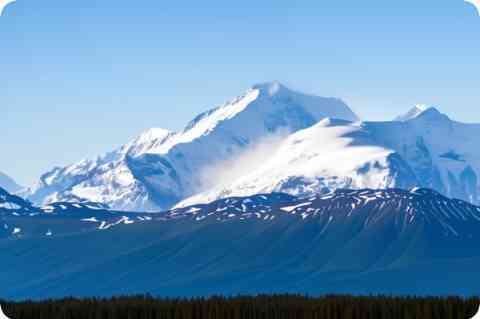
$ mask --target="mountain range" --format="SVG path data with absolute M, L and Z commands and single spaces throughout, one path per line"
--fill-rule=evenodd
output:
M 354 121 L 358 118 L 342 101 L 332 98 L 314 97 L 294 92 L 277 83 L 255 85 L 243 95 L 221 106 L 201 114 L 188 124 L 182 132 L 175 133 L 162 129 L 150 129 L 131 142 L 110 153 L 93 160 L 85 160 L 71 166 L 54 169 L 42 175 L 37 185 L 30 190 L 27 199 L 39 204 L 61 201 L 78 201 L 85 200 L 104 203 L 113 209 L 142 211 L 149 210 L 161 210 L 170 208 L 179 202 L 211 186 L 209 179 L 205 177 L 209 172 L 229 161 L 239 157 L 260 143 L 307 128 L 326 117 L 341 118 Z
M 224 196 L 250 195 L 255 193 L 276 191 L 305 196 L 318 193 L 327 193 L 337 189 L 348 188 L 372 188 L 376 189 L 424 187 L 434 189 L 447 196 L 466 200 L 472 203 L 478 203 L 478 170 L 480 166 L 480 154 L 476 149 L 477 142 L 476 137 L 480 132 L 480 125 L 459 123 L 451 120 L 434 108 L 429 108 L 407 121 L 353 123 L 341 120 L 326 119 L 309 128 L 293 134 L 287 138 L 270 158 L 251 173 L 230 184 L 196 196 L 185 202 L 208 201 Z
M 148 130 L 130 142 L 109 153 L 65 167 L 58 167 L 42 175 L 36 185 L 28 189 L 0 188 L 0 267 L 1 297 L 12 299 L 38 299 L 72 296 L 106 296 L 143 293 L 171 297 L 273 293 L 297 293 L 317 295 L 327 293 L 449 295 L 476 295 L 480 285 L 478 266 L 480 259 L 480 213 L 478 187 L 480 159 L 476 138 L 480 132 L 480 125 L 457 122 L 433 107 L 417 106 L 392 121 L 377 122 L 363 121 L 341 100 L 301 94 L 275 82 L 254 86 L 243 95 L 194 119 L 180 133 L 158 128 Z
M 19 197 L 0 190 L 0 248 L 3 257 L 0 266 L 1 297 L 11 299 L 39 299 L 64 297 L 128 295 L 147 292 L 157 296 L 176 297 L 270 293 L 296 293 L 316 295 L 328 293 L 442 295 L 476 295 L 479 287 L 478 264 L 480 260 L 480 208 L 464 201 L 450 199 L 430 189 L 365 190 L 339 190 L 327 195 L 318 194 L 307 198 L 275 193 L 221 199 L 210 203 L 175 209 L 159 213 L 130 213 L 114 212 L 92 203 L 77 204 L 59 203 L 41 208 L 32 205 Z
M 221 106 L 199 115 L 179 133 L 158 128 L 148 130 L 132 141 L 110 153 L 66 167 L 58 167 L 42 175 L 36 185 L 21 195 L 39 205 L 57 202 L 100 202 L 115 210 L 134 211 L 157 211 L 200 203 L 206 203 L 222 198 L 234 196 L 249 196 L 259 193 L 281 192 L 297 196 L 324 194 L 343 188 L 359 189 L 366 188 L 379 189 L 424 187 L 433 189 L 447 196 L 464 200 L 474 204 L 479 204 L 480 151 L 475 137 L 480 135 L 480 125 L 456 122 L 432 107 L 418 106 L 393 121 L 379 122 L 360 121 L 358 116 L 341 100 L 307 95 L 293 91 L 277 82 L 254 85 L 243 95 Z

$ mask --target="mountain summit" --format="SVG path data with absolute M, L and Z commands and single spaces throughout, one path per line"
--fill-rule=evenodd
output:
M 424 113 L 433 112 L 439 112 L 436 108 L 422 104 L 417 104 L 411 109 L 406 113 L 395 118 L 394 121 L 399 121 L 403 122 L 411 120 L 416 118 L 424 114 Z
M 434 189 L 442 194 L 476 204 L 480 202 L 480 151 L 475 137 L 480 135 L 480 125 L 456 122 L 432 107 L 416 106 L 396 121 L 382 122 L 359 122 L 357 117 L 346 104 L 339 99 L 314 96 L 296 92 L 277 82 L 254 85 L 244 94 L 220 106 L 198 115 L 181 132 L 172 132 L 162 129 L 150 129 L 129 143 L 94 160 L 84 160 L 68 167 L 56 168 L 42 176 L 36 186 L 31 189 L 28 199 L 38 204 L 57 202 L 97 202 L 105 204 L 116 210 L 143 211 L 155 211 L 210 201 L 231 196 L 250 196 L 258 193 L 281 192 L 301 196 L 330 192 L 344 188 L 358 189 L 363 188 L 383 189 L 421 187 Z
M 180 132 L 171 132 L 161 129 L 150 129 L 131 142 L 112 152 L 93 160 L 85 160 L 67 167 L 54 169 L 41 176 L 40 181 L 30 191 L 29 199 L 37 203 L 47 203 L 61 201 L 89 201 L 105 203 L 114 209 L 125 210 L 157 210 L 169 208 L 180 201 L 201 191 L 206 187 L 206 173 L 237 158 L 270 136 L 287 135 L 309 127 L 328 117 L 356 122 L 358 118 L 345 103 L 338 99 L 313 96 L 295 92 L 276 82 L 254 85 L 244 94 L 218 107 L 201 114 L 194 119 Z
M 418 108 L 411 111 L 404 121 L 355 123 L 332 119 L 325 119 L 306 129 L 294 133 L 284 139 L 277 149 L 272 151 L 272 155 L 242 176 L 225 184 L 220 184 L 179 203 L 178 207 L 212 201 L 219 198 L 234 196 L 249 196 L 257 193 L 284 192 L 293 195 L 309 196 L 320 193 L 328 193 L 338 189 L 349 188 L 353 189 L 366 188 L 378 189 L 424 187 L 433 189 L 445 195 L 465 200 L 477 204 L 479 200 L 480 153 L 477 149 L 475 136 L 480 135 L 480 125 L 455 122 L 434 108 L 423 108 L 420 113 Z

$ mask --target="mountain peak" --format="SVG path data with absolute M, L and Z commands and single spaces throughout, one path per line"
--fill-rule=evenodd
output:
M 445 114 L 439 111 L 437 108 L 433 107 L 429 107 L 424 111 L 417 116 L 416 119 L 426 122 L 447 123 L 451 123 L 451 119 Z
M 256 90 L 260 91 L 260 94 L 266 96 L 274 96 L 281 92 L 289 91 L 287 87 L 282 84 L 278 81 L 271 81 L 273 82 L 268 82 L 257 84 L 253 86 L 253 89 Z
M 218 182 L 218 178 L 205 177 L 205 171 L 213 171 L 223 174 L 223 163 L 234 161 L 238 163 L 238 157 L 253 150 L 257 153 L 257 146 L 273 136 L 294 133 L 312 126 L 324 118 L 341 119 L 354 121 L 358 118 L 344 102 L 336 98 L 316 96 L 293 91 L 276 81 L 253 86 L 244 94 L 197 116 L 181 132 L 171 133 L 162 129 L 152 129 L 145 132 L 136 139 L 96 161 L 91 161 L 84 165 L 75 165 L 54 171 L 41 179 L 41 183 L 31 192 L 30 199 L 38 203 L 49 203 L 55 200 L 69 201 L 72 196 L 94 202 L 104 202 L 114 209 L 129 210 L 140 210 L 165 209 L 207 187 Z M 242 164 L 241 173 L 234 171 L 235 177 L 243 175 L 244 168 Z
M 166 129 L 160 128 L 151 128 L 141 133 L 138 137 L 128 144 L 123 148 L 123 152 L 127 153 L 131 156 L 135 156 L 140 155 L 148 151 L 157 146 L 161 145 L 174 135 L 174 133 Z
M 420 104 L 416 105 L 405 114 L 397 117 L 395 120 L 396 121 L 404 122 L 419 118 L 432 119 L 434 119 L 446 117 L 446 115 L 442 114 L 436 107 L 424 105 L 423 104 Z

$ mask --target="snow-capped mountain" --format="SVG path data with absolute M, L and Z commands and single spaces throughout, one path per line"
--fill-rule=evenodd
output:
M 7 212 L 5 211 L 14 212 L 21 212 L 25 213 L 26 212 L 35 211 L 36 209 L 32 204 L 20 197 L 11 194 L 6 190 L 0 187 L 0 212 Z
M 281 144 L 267 161 L 259 164 L 257 169 L 230 184 L 218 186 L 210 190 L 192 197 L 178 204 L 179 208 L 197 203 L 206 203 L 221 198 L 233 196 L 249 196 L 260 193 L 281 192 L 293 195 L 308 196 L 330 192 L 337 189 L 348 188 L 355 189 L 370 188 L 374 189 L 391 188 L 407 188 L 414 187 L 417 183 L 415 175 L 406 162 L 396 154 L 395 150 L 381 145 L 376 141 L 374 136 L 360 123 L 354 123 L 342 120 L 334 120 L 327 118 L 309 128 L 297 132 L 291 135 Z
M 318 193 L 326 193 L 343 188 L 371 188 L 375 189 L 425 187 L 432 188 L 446 195 L 476 203 L 480 201 L 478 178 L 480 171 L 480 154 L 476 138 L 480 133 L 480 125 L 455 122 L 434 108 L 424 108 L 414 107 L 401 121 L 352 123 L 346 121 L 326 119 L 311 127 L 297 132 L 286 138 L 267 161 L 259 164 L 257 168 L 240 178 L 215 187 L 185 200 L 177 205 L 179 207 L 208 202 L 221 198 L 232 196 L 249 196 L 257 193 L 274 192 L 283 192 L 295 195 L 307 196 Z
M 64 202 L 52 203 L 48 205 L 40 207 L 36 206 L 20 197 L 11 194 L 0 187 L 0 238 L 30 238 L 62 236 L 82 232 L 90 232 L 98 230 L 110 230 L 120 226 L 152 221 L 154 214 L 110 211 L 105 205 L 91 202 L 72 203 Z
M 479 203 L 479 195 L 480 185 L 478 179 L 480 175 L 480 151 L 477 137 L 480 133 L 480 124 L 466 124 L 452 120 L 446 115 L 441 113 L 435 108 L 426 108 L 424 111 L 404 122 L 368 122 L 363 125 L 375 138 L 379 144 L 395 150 L 397 154 L 407 162 L 416 175 L 418 186 L 434 189 L 448 196 L 465 200 L 474 203 Z
M 319 194 L 306 198 L 280 193 L 259 194 L 246 197 L 232 197 L 215 201 L 210 203 L 190 206 L 183 208 L 174 209 L 162 215 L 162 220 L 168 220 L 182 218 L 190 218 L 197 222 L 209 220 L 214 221 L 257 219 L 262 220 L 272 220 L 283 214 L 295 215 L 303 220 L 310 219 L 324 219 L 324 232 L 333 231 L 328 228 L 337 222 L 351 226 L 350 218 L 364 213 L 364 228 L 373 227 L 377 224 L 382 223 L 382 219 L 396 219 L 396 226 L 403 228 L 412 227 L 421 223 L 431 224 L 438 228 L 438 233 L 447 236 L 469 238 L 480 225 L 480 208 L 462 200 L 448 198 L 435 191 L 424 188 L 415 188 L 408 190 L 392 188 L 388 189 L 338 189 L 332 193 L 323 195 Z
M 63 168 L 56 168 L 42 176 L 36 186 L 31 189 L 28 198 L 37 203 L 85 200 L 104 203 L 114 209 L 125 210 L 156 210 L 169 208 L 182 200 L 211 186 L 212 181 L 205 177 L 217 167 L 239 157 L 248 150 L 269 140 L 307 128 L 327 117 L 356 121 L 357 117 L 340 99 L 311 96 L 295 92 L 275 82 L 253 86 L 246 94 L 224 105 L 199 115 L 181 132 L 175 133 L 160 129 L 149 130 L 133 141 L 115 151 L 93 160 L 88 160 Z
M 55 213 L 2 215 L 2 221 L 9 227 L 5 230 L 0 229 L 0 234 L 14 240 L 1 240 L 2 256 L 7 262 L 0 263 L 0 280 L 4 285 L 2 292 L 4 298 L 23 299 L 74 296 L 93 296 L 130 295 L 148 292 L 157 296 L 182 297 L 218 294 L 231 295 L 276 292 L 319 294 L 331 293 L 390 294 L 452 294 L 471 295 L 477 293 L 480 282 L 478 267 L 480 259 L 480 208 L 460 200 L 453 200 L 427 189 L 365 190 L 338 190 L 330 194 L 303 198 L 277 193 L 223 199 L 210 203 L 182 208 L 156 214 L 133 214 L 120 218 L 119 213 L 84 208 L 81 214 L 71 206 Z M 100 219 L 116 217 L 118 222 L 100 223 Z
M 480 135 L 480 125 L 459 123 L 440 113 L 436 108 L 418 105 L 394 121 L 382 122 L 358 122 L 358 117 L 339 99 L 310 96 L 295 92 L 275 82 L 254 86 L 243 95 L 224 105 L 199 115 L 180 132 L 172 132 L 162 129 L 150 129 L 131 142 L 108 154 L 63 168 L 57 168 L 43 175 L 37 185 L 31 189 L 28 199 L 36 203 L 89 201 L 103 203 L 116 210 L 133 211 L 155 211 L 201 203 L 232 196 L 248 196 L 259 193 L 280 192 L 301 196 L 330 192 L 342 188 L 394 188 L 429 187 L 446 195 L 476 203 L 480 202 L 479 193 L 480 155 L 475 137 Z
M 135 176 L 138 172 L 135 165 L 146 151 L 165 142 L 173 133 L 162 129 L 149 129 L 131 142 L 110 153 L 101 156 L 93 160 L 83 160 L 76 164 L 61 168 L 56 168 L 40 177 L 40 181 L 31 190 L 27 198 L 38 204 L 47 204 L 55 202 L 77 202 L 88 201 L 106 204 L 113 209 L 126 210 L 153 210 L 158 209 L 151 197 L 148 187 L 143 181 Z M 159 174 L 162 169 L 152 167 L 150 172 L 156 170 Z
M 406 113 L 395 118 L 394 121 L 402 121 L 400 122 L 408 121 L 415 118 L 419 116 L 423 113 L 427 111 L 433 107 L 431 107 L 423 104 L 419 104 L 417 105 L 416 105 Z
M 0 173 L 0 188 L 2 188 L 12 193 L 19 191 L 23 188 L 17 184 L 12 178 L 5 174 L 1 172 Z

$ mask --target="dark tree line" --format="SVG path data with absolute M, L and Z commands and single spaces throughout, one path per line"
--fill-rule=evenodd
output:
M 465 319 L 473 317 L 480 304 L 480 299 L 465 299 L 453 297 L 443 298 L 391 297 L 378 296 L 374 297 L 328 296 L 320 298 L 312 298 L 295 295 L 262 295 L 254 297 L 243 296 L 228 298 L 219 297 L 190 299 L 156 299 L 149 296 L 124 297 L 108 299 L 74 299 L 52 300 L 37 302 L 2 303 L 6 314 L 13 319 L 278 319 L 412 319 Z

